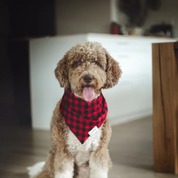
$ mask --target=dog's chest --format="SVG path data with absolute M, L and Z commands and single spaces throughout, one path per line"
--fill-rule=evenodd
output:
M 102 134 L 102 126 L 96 131 L 98 132 L 96 132 L 92 135 L 82 144 L 80 142 L 76 136 L 69 130 L 67 141 L 68 147 L 69 145 L 69 150 L 70 152 L 75 154 L 79 152 L 95 151 L 98 147 L 100 143 L 100 139 Z

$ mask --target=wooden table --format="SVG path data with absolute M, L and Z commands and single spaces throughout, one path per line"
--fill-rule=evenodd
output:
M 154 168 L 155 172 L 178 173 L 178 42 L 174 43 L 158 43 L 152 45 L 153 53 L 152 51 L 153 57 L 153 115 L 153 122 L 154 158 Z

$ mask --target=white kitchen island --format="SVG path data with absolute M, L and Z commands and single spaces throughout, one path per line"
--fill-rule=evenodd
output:
M 155 42 L 164 42 L 177 41 L 173 39 L 142 37 L 128 37 L 105 34 L 82 34 L 80 35 L 71 35 L 55 37 L 48 37 L 30 40 L 30 79 L 31 101 L 31 105 L 32 125 L 34 129 L 49 129 L 51 117 L 56 104 L 63 95 L 64 89 L 60 87 L 58 82 L 54 74 L 54 70 L 57 64 L 57 63 L 70 48 L 80 42 L 89 41 L 95 41 L 101 43 L 108 51 L 113 58 L 118 61 L 123 72 L 119 82 L 114 88 L 102 91 L 107 101 L 109 110 L 109 120 L 112 125 L 117 124 L 152 115 L 152 55 L 151 44 Z

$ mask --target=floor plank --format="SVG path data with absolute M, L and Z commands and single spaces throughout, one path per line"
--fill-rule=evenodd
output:
M 113 163 L 113 167 L 109 173 L 109 178 L 173 178 L 178 177 L 174 175 L 162 174 L 157 174 L 153 172 L 153 154 L 152 125 L 152 119 L 153 118 L 149 117 L 113 127 L 113 132 L 109 147 L 110 152 Z M 36 162 L 45 160 L 48 150 L 50 146 L 50 135 L 48 131 L 41 131 L 37 130 L 33 131 L 27 128 L 15 128 L 0 128 L 0 178 L 28 178 L 26 170 L 26 167 L 35 164 Z

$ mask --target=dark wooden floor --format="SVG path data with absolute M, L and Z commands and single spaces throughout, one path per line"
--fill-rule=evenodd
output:
M 153 158 L 152 123 L 152 119 L 150 118 L 143 119 L 120 125 L 113 127 L 113 133 L 111 141 L 109 146 L 110 150 L 111 157 L 114 164 L 112 169 L 109 174 L 109 178 L 173 178 L 178 177 L 174 175 L 162 174 L 155 174 L 153 171 Z M 17 128 L 9 127 L 7 128 L 0 128 L 0 178 L 27 178 L 26 166 L 27 167 L 34 164 L 40 161 L 44 161 L 48 150 L 50 145 L 50 136 L 48 131 L 39 131 L 37 130 L 33 131 L 27 128 Z

